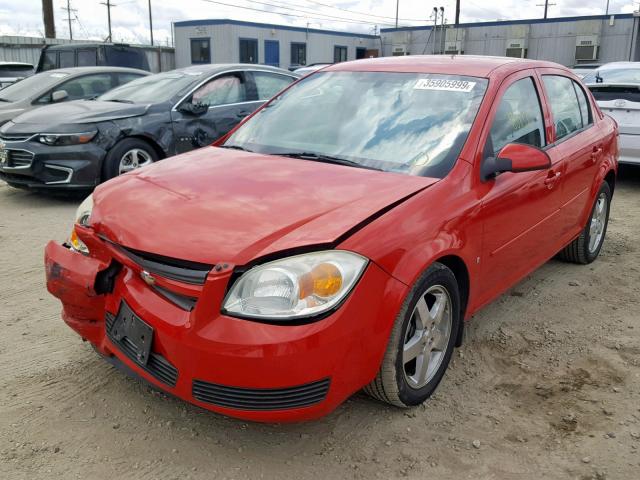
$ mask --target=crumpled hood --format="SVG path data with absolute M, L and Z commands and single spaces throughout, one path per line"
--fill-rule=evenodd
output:
M 115 102 L 99 101 L 77 100 L 44 106 L 24 113 L 12 120 L 18 127 L 22 124 L 48 125 L 53 126 L 58 125 L 62 121 L 66 124 L 83 124 L 100 122 L 141 115 L 145 114 L 149 106 L 144 104 L 128 104 Z
M 206 147 L 186 154 L 171 158 L 107 182 L 94 191 L 94 208 L 91 221 L 98 233 L 123 246 L 148 253 L 208 264 L 223 262 L 239 265 L 273 252 L 310 245 L 329 244 L 383 209 L 435 183 L 438 179 L 375 171 L 311 161 L 250 153 L 211 147 Z

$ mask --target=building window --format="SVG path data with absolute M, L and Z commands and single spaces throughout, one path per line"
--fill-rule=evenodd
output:
M 258 43 L 256 39 L 245 39 L 241 38 L 239 41 L 239 59 L 240 63 L 247 63 L 254 64 L 258 63 Z
M 357 47 L 356 50 L 356 59 L 362 59 L 366 58 L 367 49 L 363 47 Z
M 191 44 L 191 64 L 206 64 L 211 63 L 211 59 L 210 40 L 209 38 L 190 38 Z
M 347 60 L 347 47 L 345 46 L 334 46 L 334 63 L 342 62 Z
M 306 65 L 306 43 L 297 43 L 291 42 L 291 65 Z

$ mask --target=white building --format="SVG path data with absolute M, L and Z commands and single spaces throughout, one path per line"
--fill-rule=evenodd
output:
M 202 63 L 257 63 L 289 68 L 317 63 L 331 63 L 379 55 L 381 47 L 380 36 L 373 35 L 270 24 L 221 19 L 183 21 L 174 23 L 175 52 L 175 62 L 176 68 Z

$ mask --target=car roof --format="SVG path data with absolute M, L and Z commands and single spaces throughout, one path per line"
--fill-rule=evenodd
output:
M 640 62 L 623 61 L 620 61 L 616 62 L 610 62 L 605 64 L 598 67 L 598 70 L 604 70 L 612 68 L 628 67 L 635 68 L 640 68 Z
M 69 75 L 74 75 L 94 73 L 132 73 L 144 75 L 150 75 L 151 73 L 147 71 L 133 68 L 109 66 L 91 66 L 89 67 L 73 67 L 47 70 L 40 72 L 41 74 L 54 73 L 63 73 Z
M 383 57 L 369 59 L 364 59 L 339 63 L 327 67 L 322 71 L 374 71 L 424 73 L 434 73 L 464 75 L 488 78 L 499 73 L 503 75 L 530 68 L 567 68 L 558 64 L 545 61 L 504 57 L 461 55 L 413 55 L 409 56 Z
M 231 63 L 219 64 L 204 64 L 194 65 L 174 70 L 180 72 L 196 72 L 208 74 L 213 74 L 219 72 L 230 70 L 251 70 L 270 71 L 276 73 L 284 73 L 293 76 L 297 76 L 292 72 L 279 68 L 265 65 L 253 64 Z
M 24 62 L 10 61 L 0 61 L 0 66 L 10 65 L 17 66 L 22 66 L 29 67 L 33 68 L 34 66 L 32 64 Z
M 88 48 L 92 48 L 106 46 L 111 46 L 133 48 L 140 48 L 128 44 L 120 43 L 86 42 L 88 43 L 73 43 L 50 45 L 46 45 L 43 49 L 50 50 L 64 50 L 69 49 Z

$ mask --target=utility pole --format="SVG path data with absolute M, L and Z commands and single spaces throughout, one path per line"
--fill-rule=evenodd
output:
M 535 6 L 544 6 L 544 19 L 547 19 L 548 13 L 548 7 L 550 6 L 554 6 L 557 4 L 553 3 L 549 3 L 549 0 L 545 0 L 545 3 L 543 4 L 538 4 Z
M 396 3 L 396 13 L 395 24 L 395 28 L 398 28 L 398 24 L 399 10 L 399 0 L 397 0 Z
M 105 2 L 101 2 L 101 4 L 106 6 L 107 8 L 108 31 L 108 42 L 112 42 L 111 18 L 110 12 L 111 8 L 116 6 L 118 5 L 111 4 L 111 0 L 106 0 Z
M 70 41 L 71 40 L 73 39 L 72 26 L 72 20 L 71 15 L 77 11 L 77 10 L 71 7 L 71 3 L 70 0 L 67 0 L 67 7 L 62 7 L 63 10 L 66 10 L 68 19 L 69 37 Z
M 442 24 L 441 31 L 441 39 L 439 53 L 443 54 L 444 52 L 445 35 L 445 28 L 444 7 L 440 6 L 441 18 L 441 26 Z
M 435 56 L 435 50 L 436 40 L 437 28 L 438 10 L 437 6 L 433 8 L 434 22 L 433 37 L 434 37 L 433 41 L 432 52 Z
M 152 47 L 154 45 L 153 32 L 152 12 L 151 4 L 151 0 L 148 0 L 149 19 L 150 29 L 150 37 Z
M 45 33 L 45 38 L 56 38 L 55 29 L 54 13 L 53 4 L 53 0 L 42 0 L 43 18 L 44 27 Z
M 460 0 L 456 0 L 455 20 L 455 26 L 458 27 L 460 22 Z
M 610 2 L 611 1 L 607 0 L 606 5 L 606 10 L 605 14 L 608 15 L 609 13 L 609 6 Z

